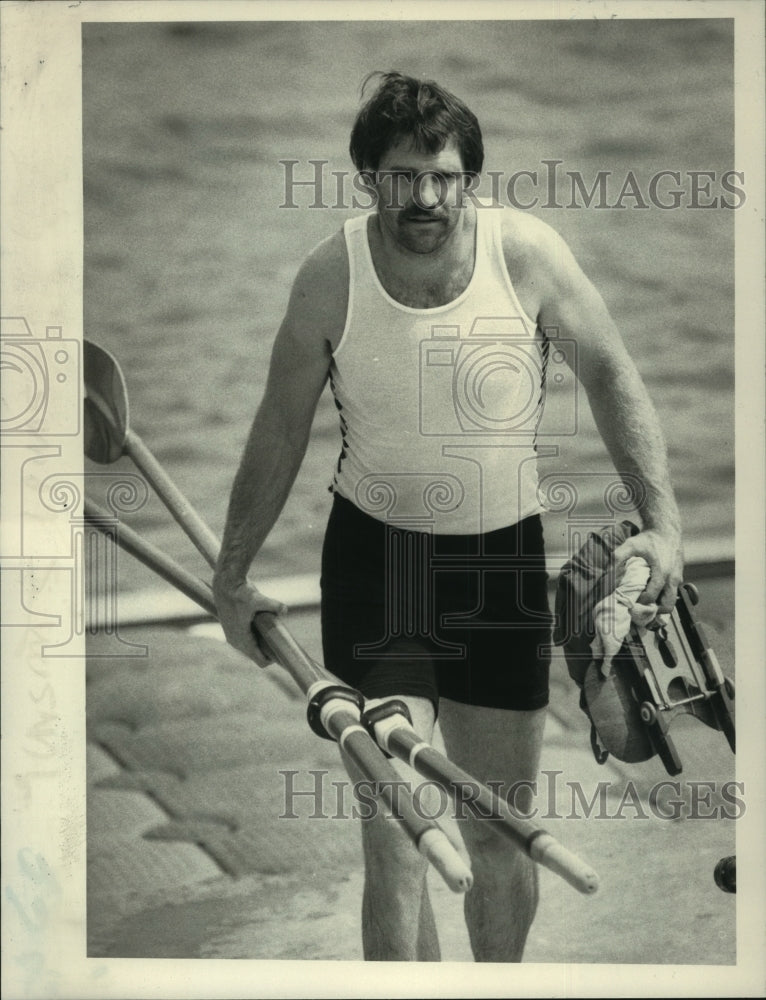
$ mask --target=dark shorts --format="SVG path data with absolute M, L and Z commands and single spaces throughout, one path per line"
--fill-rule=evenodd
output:
M 409 695 L 430 698 L 438 712 L 439 697 L 473 705 L 521 710 L 535 710 L 547 706 L 552 622 L 548 601 L 542 525 L 539 515 L 483 535 L 441 535 L 404 529 L 372 518 L 336 493 L 323 546 L 321 619 L 325 668 L 369 698 Z

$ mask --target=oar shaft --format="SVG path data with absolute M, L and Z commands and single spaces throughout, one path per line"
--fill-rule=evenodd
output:
M 212 568 L 215 568 L 220 548 L 220 541 L 186 498 L 180 491 L 142 440 L 134 431 L 128 429 L 125 439 L 124 449 L 149 482 L 168 510 Z
M 288 630 L 275 615 L 268 612 L 261 612 L 255 616 L 254 624 L 257 630 L 259 638 L 267 645 L 272 655 L 291 675 L 305 695 L 311 686 L 318 681 L 327 680 L 330 676 L 328 672 L 317 664 L 303 649 Z
M 220 550 L 220 541 L 185 496 L 181 492 L 140 437 L 131 430 L 127 430 L 124 448 L 184 532 L 212 568 L 216 567 Z M 291 675 L 305 693 L 312 683 L 328 676 L 303 650 L 284 626 L 274 615 L 263 613 L 257 616 L 257 627 L 260 635 L 269 637 L 268 642 L 273 656 Z
M 387 741 L 387 749 L 395 756 L 407 762 L 423 776 L 442 785 L 463 812 L 470 803 L 471 810 L 497 825 L 498 829 L 526 853 L 539 831 L 531 822 L 515 816 L 506 803 L 493 794 L 491 790 L 453 763 L 433 747 L 420 739 L 415 732 L 403 726 L 392 731 Z
M 179 590 L 215 618 L 216 609 L 211 588 L 151 543 L 145 540 L 132 529 L 123 524 L 115 524 L 115 518 L 94 502 L 86 499 L 84 506 L 85 516 L 90 523 L 109 537 L 118 545 Z
M 212 568 L 216 567 L 220 550 L 220 541 L 185 496 L 181 492 L 140 437 L 131 430 L 127 430 L 124 449 L 147 479 L 157 495 L 188 537 Z M 290 674 L 304 693 L 318 680 L 326 679 L 329 675 L 309 657 L 281 622 L 272 614 L 262 613 L 257 615 L 255 623 L 260 637 L 266 640 L 273 656 Z
M 140 437 L 133 430 L 128 430 L 125 439 L 125 450 L 148 481 L 160 499 L 194 545 L 212 568 L 216 567 L 220 550 L 220 541 L 185 496 L 181 492 Z M 264 613 L 257 616 L 257 626 L 260 636 L 268 636 L 268 642 L 275 659 L 288 671 L 304 692 L 316 681 L 328 676 L 303 650 L 284 626 L 274 615 Z
M 331 675 L 311 659 L 274 615 L 261 613 L 253 623 L 272 654 L 313 701 L 312 691 L 330 686 L 335 693 L 319 706 L 325 732 L 336 740 L 364 776 L 375 783 L 377 795 L 382 797 L 418 848 L 439 871 L 454 891 L 465 892 L 472 884 L 470 871 L 444 833 L 433 821 L 423 818 L 415 811 L 411 793 L 401 789 L 399 774 L 382 753 L 377 743 L 361 724 L 359 706 L 348 709 L 348 696 L 357 693 L 332 684 Z M 218 563 L 220 541 L 173 482 L 140 437 L 127 426 L 127 397 L 119 367 L 109 355 L 112 378 L 118 379 L 123 398 L 114 415 L 109 407 L 99 410 L 107 423 L 115 415 L 115 425 L 121 436 L 120 446 L 146 478 L 168 510 L 212 568 Z M 211 588 L 128 527 L 117 523 L 106 511 L 86 499 L 85 516 L 93 525 L 216 618 L 217 612 Z M 537 853 L 555 859 L 555 864 L 566 868 L 566 860 L 552 837 L 545 850 Z M 449 786 L 456 790 L 474 779 L 455 768 Z M 431 755 L 419 752 L 420 764 L 436 776 L 438 762 Z M 524 843 L 529 853 L 528 832 L 510 824 L 514 837 Z M 111 447 L 91 456 L 96 461 L 115 461 Z M 416 755 L 402 736 L 402 752 L 411 759 Z M 394 801 L 394 788 L 401 792 Z M 93 389 L 93 400 L 101 398 Z M 92 388 L 86 374 L 86 388 Z M 339 703 L 324 711 L 334 701 Z

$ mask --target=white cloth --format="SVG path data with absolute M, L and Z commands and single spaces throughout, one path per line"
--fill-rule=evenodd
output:
M 658 618 L 658 605 L 639 603 L 638 598 L 645 588 L 650 575 L 650 567 L 642 557 L 634 556 L 627 560 L 622 578 L 615 591 L 600 601 L 594 609 L 594 622 L 595 634 L 591 647 L 594 659 L 601 662 L 602 675 L 607 676 L 614 658 L 619 651 L 633 623 L 644 629 Z M 668 616 L 659 616 L 660 622 Z

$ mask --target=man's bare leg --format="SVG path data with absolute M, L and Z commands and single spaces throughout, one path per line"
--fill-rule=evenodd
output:
M 481 819 L 468 819 L 459 823 L 471 860 L 475 885 L 465 897 L 465 915 L 475 961 L 520 962 L 528 934 L 536 912 L 538 897 L 537 873 L 533 862 Z M 451 759 L 481 782 L 503 781 L 505 791 L 519 781 L 534 781 L 537 777 L 546 710 L 530 711 L 510 711 L 462 705 L 442 698 L 440 705 L 440 725 L 447 752 Z M 528 788 L 521 788 L 514 802 L 520 810 L 528 810 L 531 793 Z
M 428 863 L 419 853 L 400 825 L 381 808 L 371 818 L 362 820 L 362 836 L 365 867 L 365 880 L 362 911 L 362 940 L 364 960 L 401 961 L 440 961 L 440 955 L 437 934 L 426 882 Z M 427 699 L 394 696 L 406 702 L 410 710 L 414 727 L 425 739 L 430 740 L 434 723 L 433 705 Z M 421 780 L 413 770 L 398 761 L 391 762 L 411 790 Z M 344 756 L 344 763 L 353 781 L 359 780 L 360 776 Z

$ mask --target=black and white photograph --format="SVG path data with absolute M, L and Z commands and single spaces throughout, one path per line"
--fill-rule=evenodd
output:
M 6 995 L 15 997 L 759 995 L 763 987 L 763 95 L 763 4 L 669 3 L 409 5 L 223 3 L 2 5 L 6 94 L 2 334 L 4 813 Z

